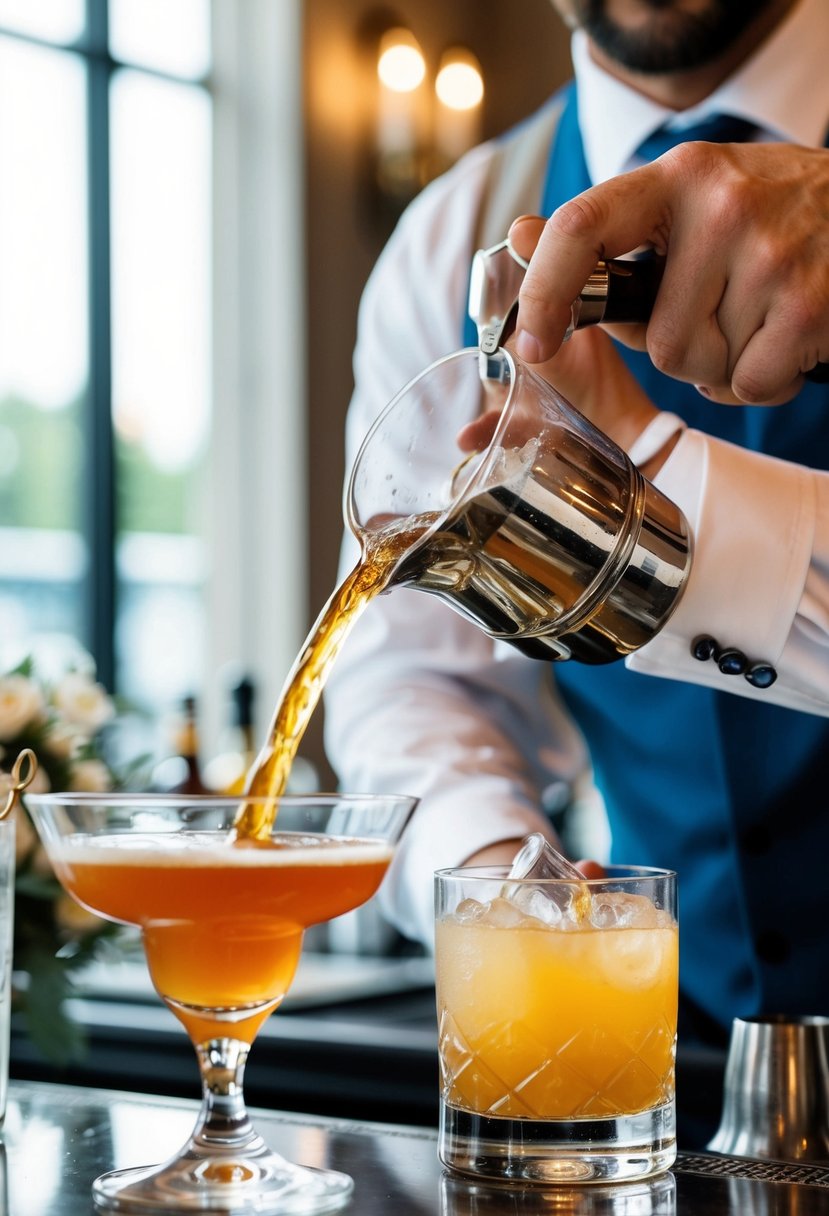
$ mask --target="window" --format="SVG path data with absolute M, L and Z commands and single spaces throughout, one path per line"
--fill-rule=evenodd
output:
M 209 0 L 141 0 L 48 0 L 0 0 L 0 163 L 7 188 L 0 192 L 0 626 L 6 662 L 29 649 L 63 664 L 79 644 L 94 654 L 100 678 L 139 705 L 156 708 L 203 684 L 206 551 L 199 501 L 210 428 L 211 97 L 204 82 L 211 61 Z

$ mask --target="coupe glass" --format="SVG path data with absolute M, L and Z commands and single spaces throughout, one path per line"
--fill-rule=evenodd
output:
M 296 1166 L 273 1151 L 253 1129 L 243 1098 L 243 1073 L 250 1046 L 261 1024 L 285 997 L 298 964 L 304 929 L 358 907 L 377 891 L 416 800 L 405 796 L 365 795 L 292 796 L 281 799 L 270 841 L 234 843 L 239 798 L 152 795 L 64 794 L 26 795 L 26 802 L 60 882 L 79 903 L 106 919 L 140 927 L 152 981 L 163 1001 L 182 1022 L 195 1047 L 203 1083 L 203 1105 L 189 1142 L 164 1164 L 109 1172 L 93 1182 L 93 1197 L 99 1210 L 136 1213 L 220 1212 L 228 1215 L 321 1213 L 340 1207 L 351 1195 L 353 1181 L 342 1173 Z

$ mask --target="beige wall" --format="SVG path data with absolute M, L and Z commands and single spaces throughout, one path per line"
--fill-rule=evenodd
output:
M 351 359 L 360 291 L 388 233 L 388 222 L 372 207 L 366 184 L 366 152 L 373 87 L 371 52 L 374 31 L 383 22 L 383 13 L 369 0 L 305 0 L 306 156 L 309 350 L 308 384 L 310 481 L 309 556 L 311 615 L 315 615 L 333 589 L 342 526 L 340 489 L 343 477 L 343 422 L 352 387 Z M 485 80 L 484 137 L 503 131 L 537 107 L 569 74 L 568 37 L 548 0 L 513 0 L 508 4 L 485 0 L 395 0 L 393 15 L 415 32 L 433 71 L 443 49 L 456 42 L 470 46 L 481 62 Z M 322 714 L 317 713 L 302 751 L 322 767 L 326 785 L 330 780 L 321 751 Z

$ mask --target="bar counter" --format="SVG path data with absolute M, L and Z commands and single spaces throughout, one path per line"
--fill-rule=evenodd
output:
M 436 1156 L 436 1133 L 420 1128 L 257 1110 L 252 1111 L 258 1130 L 273 1147 L 298 1163 L 336 1168 L 353 1176 L 356 1191 L 343 1212 L 350 1216 L 502 1216 L 515 1213 L 565 1216 L 829 1216 L 829 1167 L 757 1161 L 707 1154 L 680 1154 L 674 1170 L 650 1182 L 595 1188 L 523 1188 L 484 1187 L 445 1175 Z M 0 1140 L 0 1213 L 4 1216 L 91 1216 L 90 1188 L 94 1177 L 109 1169 L 145 1164 L 168 1157 L 187 1139 L 198 1111 L 196 1101 L 37 1082 L 11 1082 L 8 1111 Z

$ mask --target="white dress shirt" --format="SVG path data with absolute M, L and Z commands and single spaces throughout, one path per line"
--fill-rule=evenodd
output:
M 432 936 L 432 876 L 434 869 L 455 865 L 489 844 L 540 829 L 545 788 L 562 780 L 575 787 L 590 774 L 584 740 L 557 697 L 550 665 L 526 658 L 506 643 L 497 643 L 432 595 L 396 588 L 369 605 L 333 668 L 326 696 L 326 747 L 344 789 L 414 794 L 422 798 L 383 889 L 387 911 L 405 933 L 429 943 Z M 723 688 L 733 693 L 829 716 L 829 475 L 756 454 L 689 429 L 685 430 L 655 483 L 683 509 L 694 534 L 694 564 L 679 607 L 659 636 L 626 661 L 636 671 Z M 354 364 L 356 387 L 347 423 L 347 467 L 372 420 L 403 385 L 431 362 L 459 347 L 476 217 L 493 148 L 489 143 L 473 151 L 414 201 L 379 260 L 362 299 Z M 723 108 L 755 120 L 766 137 L 822 145 L 829 111 L 829 9 L 824 0 L 803 0 L 747 64 L 694 112 L 674 116 L 605 74 L 589 57 L 583 35 L 574 35 L 574 62 L 580 90 L 580 120 L 588 165 L 596 182 L 629 167 L 636 145 L 668 116 L 681 125 Z M 776 666 L 780 677 L 770 689 L 760 690 L 691 657 L 690 642 L 704 632 Z M 342 571 L 354 564 L 360 551 L 352 537 L 345 540 Z

